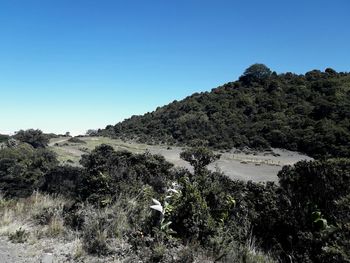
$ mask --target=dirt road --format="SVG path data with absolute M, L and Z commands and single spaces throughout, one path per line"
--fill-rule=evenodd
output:
M 277 175 L 283 165 L 291 165 L 301 160 L 309 160 L 313 159 L 303 154 L 282 149 L 273 149 L 273 152 L 256 152 L 246 153 L 235 150 L 228 152 L 222 153 L 220 159 L 207 167 L 211 170 L 219 170 L 223 172 L 232 179 L 247 181 L 251 180 L 255 182 L 278 181 Z M 81 140 L 85 141 L 85 144 L 69 143 L 62 143 L 69 139 L 65 138 L 57 138 L 56 141 L 51 141 L 52 149 L 58 154 L 59 158 L 62 162 L 69 160 L 78 166 L 81 155 L 92 150 L 98 145 L 104 143 L 112 146 L 117 150 L 127 150 L 136 153 L 141 153 L 148 151 L 154 154 L 159 154 L 164 156 L 166 160 L 178 167 L 184 167 L 191 169 L 190 165 L 180 158 L 180 152 L 184 149 L 180 147 L 170 147 L 163 145 L 149 145 L 130 142 L 124 142 L 120 140 L 103 137 L 82 137 Z M 54 146 L 56 142 L 61 146 Z
M 0 237 L 0 262 L 3 263 L 32 263 L 37 262 L 34 258 L 29 255 L 26 244 L 14 244 L 10 242 L 7 238 L 8 237 Z
M 70 137 L 66 137 L 64 138 L 57 138 L 51 139 L 48 145 L 48 146 L 52 146 L 51 147 L 55 145 L 56 143 L 58 144 L 66 141 L 69 140 Z

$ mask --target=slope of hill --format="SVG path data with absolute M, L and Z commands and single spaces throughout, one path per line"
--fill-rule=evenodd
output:
M 297 150 L 308 154 L 314 157 L 328 157 L 333 156 L 350 157 L 350 73 L 338 73 L 329 68 L 324 72 L 314 70 L 302 75 L 290 73 L 281 74 L 271 73 L 267 67 L 261 64 L 255 64 L 246 70 L 238 81 L 228 83 L 209 92 L 196 93 L 180 101 L 175 101 L 142 116 L 133 116 L 113 126 L 110 125 L 98 132 L 102 135 L 127 139 L 135 139 L 140 142 L 169 143 L 190 145 L 200 143 L 216 149 L 228 149 L 232 147 L 242 147 L 246 146 L 259 149 L 271 147 L 285 148 L 289 150 Z

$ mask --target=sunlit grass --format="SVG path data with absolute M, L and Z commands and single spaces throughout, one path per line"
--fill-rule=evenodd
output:
M 132 143 L 124 142 L 119 139 L 113 139 L 106 137 L 84 137 L 79 138 L 87 143 L 85 144 L 74 143 L 70 143 L 67 141 L 61 141 L 68 138 L 63 138 L 55 139 L 51 140 L 51 144 L 50 148 L 57 154 L 58 159 L 61 163 L 65 163 L 75 165 L 79 165 L 79 161 L 82 154 L 89 153 L 98 146 L 102 144 L 107 144 L 111 146 L 116 150 L 125 150 L 129 151 L 133 153 L 142 153 L 146 151 L 149 146 L 145 144 Z M 58 141 L 59 141 L 58 145 L 53 144 Z

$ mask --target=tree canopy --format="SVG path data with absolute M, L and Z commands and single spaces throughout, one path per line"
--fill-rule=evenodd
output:
M 13 137 L 19 141 L 27 143 L 31 145 L 35 148 L 43 148 L 47 146 L 49 141 L 49 137 L 40 130 L 38 129 L 30 129 L 26 130 L 21 130 L 16 133 Z
M 261 81 L 266 79 L 270 77 L 272 73 L 272 72 L 266 65 L 262 64 L 256 63 L 247 68 L 244 72 L 243 76 L 246 80 L 251 81 Z
M 338 157 L 350 157 L 350 74 L 327 69 L 327 73 L 316 70 L 308 72 L 304 75 L 297 75 L 292 73 L 276 74 L 262 64 L 255 64 L 247 69 L 240 80 L 228 83 L 209 92 L 196 93 L 180 101 L 175 101 L 142 116 L 134 116 L 113 126 L 109 125 L 105 130 L 99 130 L 100 135 L 136 140 L 149 143 L 162 143 L 184 145 L 194 145 L 199 141 L 203 145 L 218 149 L 230 149 L 234 147 L 249 147 L 257 149 L 266 149 L 270 147 L 277 147 L 306 153 L 315 158 Z M 260 81 L 246 81 L 247 75 Z

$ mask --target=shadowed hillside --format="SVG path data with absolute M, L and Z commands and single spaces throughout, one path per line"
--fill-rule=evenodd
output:
M 350 73 L 339 73 L 329 68 L 323 72 L 316 70 L 308 72 L 304 75 L 298 75 L 291 73 L 277 74 L 262 64 L 254 64 L 246 70 L 242 76 L 237 81 L 228 83 L 209 92 L 196 93 L 180 101 L 175 101 L 142 116 L 134 116 L 113 126 L 109 125 L 98 134 L 127 139 L 135 139 L 140 142 L 177 144 L 184 145 L 203 145 L 218 149 L 227 149 L 246 146 L 258 149 L 263 149 L 271 147 L 285 148 L 289 150 L 296 150 L 317 158 L 322 157 L 350 157 Z

